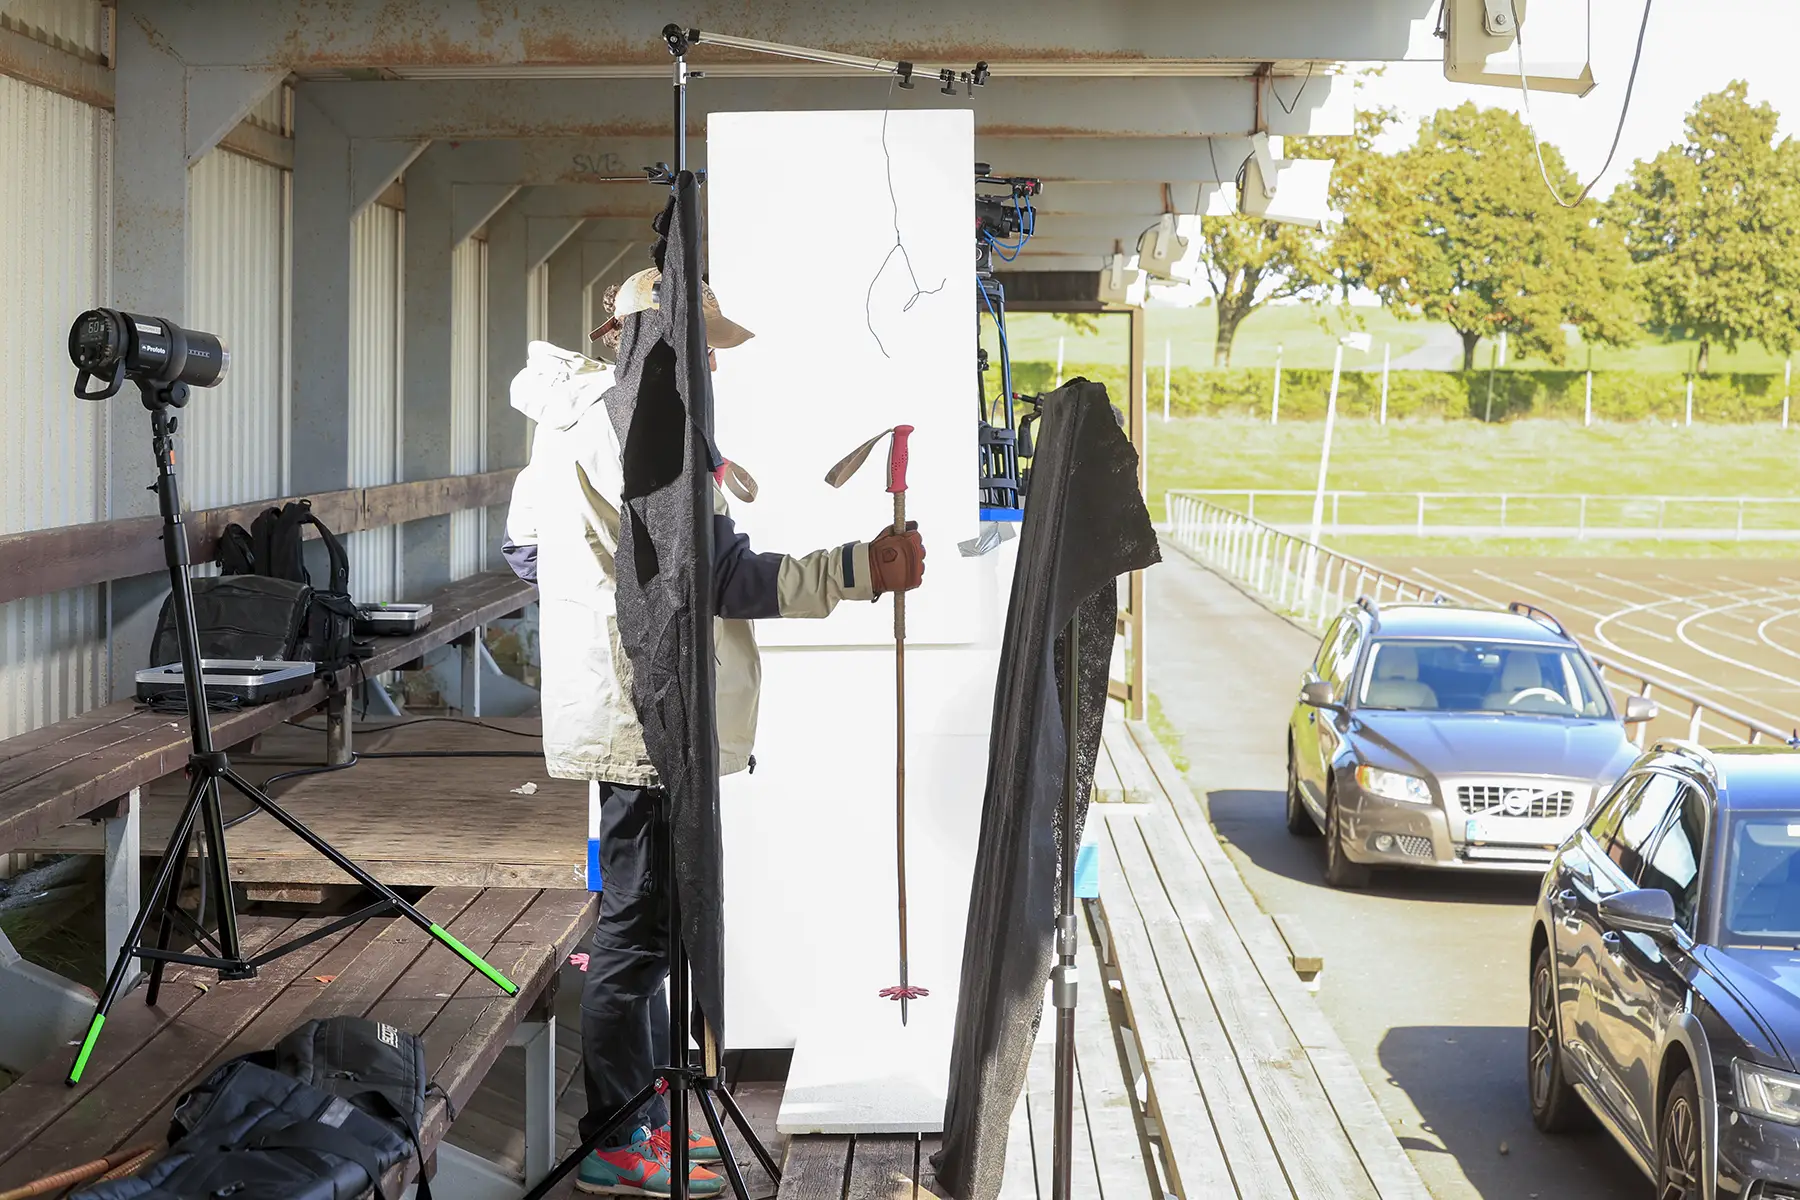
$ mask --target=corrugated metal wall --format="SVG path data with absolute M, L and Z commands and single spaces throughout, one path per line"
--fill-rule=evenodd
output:
M 6 414 L 6 437 L 0 440 L 0 534 L 99 520 L 105 515 L 107 420 L 126 403 L 95 404 L 74 399 L 66 346 L 67 329 L 75 314 L 106 301 L 109 277 L 111 116 L 104 111 L 0 75 L 0 276 L 9 295 L 25 302 L 5 304 L 0 326 L 0 410 Z M 0 737 L 9 737 L 103 703 L 106 677 L 105 626 L 98 587 L 0 604 Z
M 487 242 L 469 238 L 456 246 L 452 259 L 451 473 L 464 474 L 481 471 L 485 458 Z M 485 510 L 454 513 L 451 517 L 451 578 L 461 578 L 481 569 L 485 539 Z
M 349 485 L 366 486 L 395 482 L 398 478 L 403 330 L 402 289 L 404 213 L 372 203 L 353 221 L 350 308 L 350 408 Z M 353 594 L 364 602 L 397 600 L 397 529 L 389 527 L 353 534 L 347 539 Z
M 185 444 L 184 501 L 195 510 L 279 495 L 285 490 L 288 399 L 288 328 L 289 192 L 287 172 L 220 149 L 201 158 L 190 170 L 186 324 L 220 335 L 231 353 L 230 371 L 218 388 L 196 391 L 182 422 Z
M 99 0 L 6 0 L 0 15 L 0 27 L 5 27 L 93 62 L 105 62 L 110 52 L 109 11 Z

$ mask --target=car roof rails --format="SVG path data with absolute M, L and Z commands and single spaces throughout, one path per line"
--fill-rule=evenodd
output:
M 1573 639 L 1560 621 L 1546 610 L 1522 601 L 1514 600 L 1507 605 L 1507 612 L 1525 616 L 1534 620 L 1566 638 Z
M 1649 748 L 1648 753 L 1662 753 L 1675 755 L 1691 761 L 1703 771 L 1709 778 L 1716 780 L 1718 775 L 1717 765 L 1712 753 L 1696 742 L 1681 738 L 1658 738 Z
M 1380 607 L 1378 601 L 1366 594 L 1357 596 L 1356 605 L 1378 621 L 1380 616 Z

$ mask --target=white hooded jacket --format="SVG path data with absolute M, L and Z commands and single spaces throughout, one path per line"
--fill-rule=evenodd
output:
M 506 556 L 517 574 L 539 587 L 544 750 L 552 777 L 599 780 L 631 787 L 658 784 L 630 697 L 631 665 L 619 642 L 613 557 L 619 535 L 622 476 L 619 441 L 601 397 L 615 382 L 610 366 L 536 340 L 529 345 L 527 365 L 512 381 L 511 406 L 536 423 L 530 460 L 516 480 L 508 518 Z M 730 519 L 723 492 L 715 488 L 714 566 L 717 713 L 721 773 L 734 773 L 750 766 L 757 719 L 761 667 L 751 620 L 776 617 L 824 617 L 843 599 L 873 599 L 867 545 L 856 542 L 800 557 L 755 553 Z

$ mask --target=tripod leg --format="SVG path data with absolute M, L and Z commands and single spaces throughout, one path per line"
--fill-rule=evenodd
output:
M 190 796 L 157 869 L 150 894 L 129 928 L 97 1003 L 95 1013 L 66 1079 L 69 1087 L 78 1084 L 110 1009 L 122 986 L 130 963 L 141 943 L 146 924 L 153 912 L 158 912 L 174 893 L 175 879 L 181 868 L 198 811 L 197 789 L 191 789 Z M 155 988 L 160 977 L 159 962 L 153 965 L 151 988 Z M 163 912 L 163 937 L 166 941 L 169 918 Z
M 738 1200 L 750 1200 L 748 1192 L 741 1170 L 728 1140 L 710 1091 L 706 1086 L 695 1088 L 695 1094 L 712 1136 L 719 1149 L 721 1162 L 733 1192 Z
M 522 1200 L 542 1200 L 570 1171 L 574 1169 L 626 1120 L 631 1117 L 650 1100 L 657 1090 L 657 1084 L 653 1082 L 640 1090 L 611 1113 L 595 1132 L 560 1162 L 524 1196 Z
M 250 801 L 363 886 L 381 897 L 416 925 L 453 951 L 509 995 L 517 995 L 518 986 L 444 929 L 425 916 L 391 889 L 318 836 L 264 793 L 232 770 L 226 769 L 220 777 Z
M 745 1141 L 768 1176 L 778 1184 L 783 1174 L 768 1150 L 751 1126 L 730 1092 L 720 1088 L 719 1098 L 726 1111 L 741 1132 Z
M 202 814 L 206 838 L 212 852 L 211 859 L 212 880 L 216 896 L 215 904 L 218 920 L 218 935 L 220 958 L 237 961 L 241 959 L 240 946 L 222 816 L 220 790 L 217 776 L 208 773 L 203 784 L 204 796 Z M 225 976 L 231 978 L 247 978 L 254 974 L 253 968 Z
M 174 858 L 177 868 L 177 874 L 165 892 L 161 909 L 156 949 L 164 951 L 168 949 L 180 894 L 179 872 L 184 867 L 190 846 L 196 834 L 194 829 L 200 810 L 198 806 L 204 803 L 205 778 L 197 775 L 190 784 L 188 800 L 183 819 L 186 826 L 186 833 Z M 160 959 L 152 959 L 149 965 L 146 1004 L 154 1007 L 160 995 L 160 990 L 167 963 Z M 200 912 L 197 917 L 203 924 L 205 913 Z M 156 904 L 153 896 L 147 908 Z

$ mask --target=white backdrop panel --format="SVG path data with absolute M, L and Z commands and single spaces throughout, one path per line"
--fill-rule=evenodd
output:
M 969 110 L 888 112 L 872 112 L 715 113 L 709 117 L 707 146 L 710 277 L 725 312 L 757 334 L 751 342 L 718 355 L 716 429 L 720 451 L 753 473 L 762 489 L 754 505 L 736 505 L 733 516 L 759 549 L 798 553 L 872 536 L 893 517 L 880 454 L 839 492 L 823 483 L 824 473 L 845 453 L 883 428 L 902 423 L 914 425 L 907 507 L 928 540 L 928 583 L 908 600 L 908 640 L 921 643 L 968 643 L 978 636 L 976 564 L 957 555 L 956 543 L 977 533 L 976 424 L 972 390 L 976 332 L 973 260 L 973 116 Z M 892 640 L 892 615 L 886 603 L 840 610 L 831 620 L 764 622 L 758 636 L 767 645 L 880 645 Z M 828 173 L 801 168 L 808 161 L 830 163 Z M 896 251 L 896 224 L 906 254 Z

